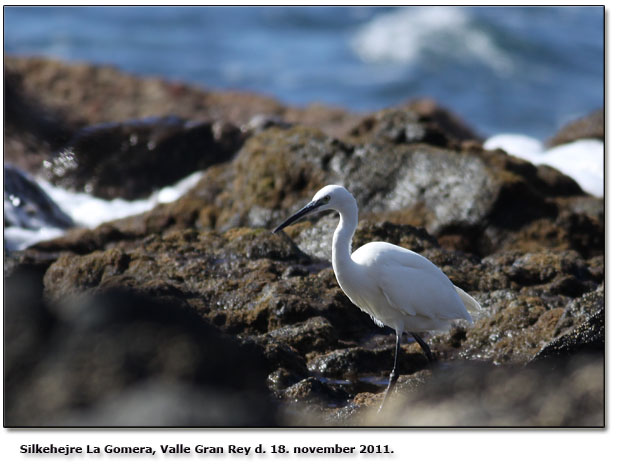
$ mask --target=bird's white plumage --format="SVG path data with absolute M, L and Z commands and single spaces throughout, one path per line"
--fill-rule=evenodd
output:
M 451 319 L 471 319 L 455 287 L 443 272 L 430 261 L 417 253 L 395 245 L 383 242 L 372 242 L 361 247 L 350 256 L 367 277 L 362 286 L 353 285 L 344 278 L 339 280 L 342 290 L 353 300 L 363 300 L 358 306 L 386 325 L 406 331 L 422 331 L 448 328 Z
M 399 334 L 405 331 L 441 330 L 449 327 L 449 321 L 456 319 L 472 320 L 466 308 L 479 307 L 478 303 L 470 296 L 453 285 L 446 275 L 428 259 L 410 250 L 384 242 L 371 242 L 359 248 L 351 255 L 351 239 L 358 223 L 358 213 L 356 201 L 343 186 L 329 185 L 317 192 L 311 202 L 318 205 L 313 211 L 332 209 L 340 213 L 340 220 L 333 236 L 333 252 L 332 261 L 337 281 L 346 295 L 361 309 L 371 315 L 376 322 L 394 328 Z
M 332 265 L 339 285 L 353 303 L 371 316 L 379 326 L 387 325 L 396 331 L 395 362 L 380 410 L 384 405 L 398 378 L 397 356 L 403 331 L 411 332 L 431 363 L 434 359 L 429 347 L 421 338 L 417 331 L 446 329 L 452 319 L 464 319 L 472 321 L 467 309 L 479 310 L 479 304 L 468 294 L 453 285 L 446 275 L 430 261 L 417 253 L 395 245 L 383 242 L 372 242 L 351 253 L 351 240 L 358 223 L 358 212 L 356 200 L 343 186 L 329 185 L 317 192 L 311 202 L 277 227 L 275 233 L 307 214 L 332 209 L 339 213 L 340 219 L 333 236 Z

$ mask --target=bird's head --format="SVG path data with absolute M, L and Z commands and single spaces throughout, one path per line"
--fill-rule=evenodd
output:
M 305 216 L 316 213 L 328 210 L 335 210 L 340 212 L 352 207 L 357 208 L 355 200 L 350 192 L 342 186 L 336 185 L 328 185 L 318 191 L 310 202 L 279 225 L 273 232 L 273 234 L 296 222 Z

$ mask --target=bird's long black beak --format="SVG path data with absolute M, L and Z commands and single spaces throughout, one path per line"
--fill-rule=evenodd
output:
M 294 223 L 304 216 L 309 214 L 320 206 L 319 202 L 312 201 L 306 205 L 283 222 L 273 230 L 273 233 L 276 233 L 288 226 Z

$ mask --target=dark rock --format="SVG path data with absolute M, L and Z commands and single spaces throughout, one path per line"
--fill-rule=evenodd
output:
M 557 338 L 546 345 L 537 353 L 533 360 L 536 361 L 554 357 L 561 358 L 569 358 L 574 355 L 583 354 L 598 354 L 603 355 L 605 350 L 605 339 L 604 335 L 605 327 L 605 318 L 604 307 L 592 315 L 582 324 L 571 331 Z
M 4 119 L 5 123 L 4 154 L 4 162 L 9 162 L 30 173 L 38 173 L 43 161 L 51 151 L 58 149 L 67 142 L 75 128 L 66 122 L 62 112 L 51 110 L 43 105 L 36 94 L 31 93 L 24 89 L 23 82 L 24 76 L 17 72 L 11 71 L 10 66 L 5 70 L 4 79 Z
M 297 402 L 299 401 L 311 403 L 320 403 L 331 406 L 339 404 L 348 399 L 348 395 L 342 388 L 325 384 L 313 377 L 309 377 L 285 389 L 283 394 L 286 399 Z
M 574 252 L 554 252 L 548 251 L 543 253 L 528 253 L 515 259 L 511 266 L 507 271 L 509 276 L 513 281 L 522 285 L 526 286 L 544 283 L 555 280 L 556 276 L 565 274 L 580 280 L 591 279 L 586 269 L 586 263 Z
M 420 384 L 416 382 L 407 388 L 402 385 L 392 396 L 390 402 L 380 415 L 374 414 L 380 398 L 366 393 L 364 402 L 368 407 L 352 409 L 344 418 L 344 422 L 336 422 L 333 416 L 329 425 L 393 426 L 440 427 L 470 426 L 475 427 L 605 427 L 604 374 L 604 363 L 601 358 L 590 356 L 575 356 L 548 369 L 548 364 L 537 364 L 525 366 L 495 366 L 490 364 L 470 361 L 455 363 L 433 371 L 433 375 Z
M 374 139 L 379 139 L 393 143 L 400 143 L 423 142 L 439 146 L 455 145 L 464 141 L 480 141 L 479 137 L 460 118 L 430 99 L 422 99 L 391 109 L 386 109 L 366 117 L 355 127 L 350 132 L 351 136 L 365 138 L 369 136 Z
M 256 339 L 257 351 L 262 350 L 266 361 L 267 367 L 270 372 L 268 379 L 270 385 L 274 380 L 278 384 L 285 382 L 290 379 L 295 379 L 292 384 L 308 376 L 308 371 L 304 357 L 294 349 L 288 345 L 270 337 L 260 337 Z
M 572 142 L 579 139 L 598 139 L 604 141 L 604 127 L 605 123 L 604 116 L 604 109 L 599 109 L 586 116 L 571 122 L 562 127 L 554 136 L 547 141 L 547 146 L 551 147 Z
M 4 223 L 5 227 L 15 226 L 28 229 L 35 230 L 45 227 L 52 227 L 64 229 L 74 226 L 73 220 L 48 196 L 30 176 L 10 164 L 4 164 Z
M 202 386 L 196 387 L 188 383 L 151 380 L 135 386 L 130 386 L 113 396 L 105 398 L 87 410 L 73 410 L 60 416 L 58 425 L 73 427 L 245 427 L 274 425 L 272 412 L 265 409 L 275 406 L 262 397 L 241 392 L 223 391 Z
M 420 121 L 431 123 L 436 125 L 448 136 L 461 141 L 468 141 L 470 140 L 481 141 L 481 139 L 470 126 L 466 123 L 457 115 L 447 109 L 440 106 L 434 101 L 430 99 L 420 99 L 411 102 L 406 106 L 411 110 L 417 113 L 420 117 Z
M 360 375 L 365 375 L 376 372 L 386 377 L 392 369 L 394 361 L 394 345 L 371 349 L 358 347 L 336 350 L 321 356 L 314 357 L 308 366 L 309 370 L 322 376 L 341 379 L 346 378 L 355 378 Z M 402 373 L 407 373 L 426 368 L 428 363 L 425 357 L 419 353 L 409 353 L 403 348 L 399 354 L 399 366 Z
M 351 131 L 351 135 L 356 136 L 365 137 L 370 136 L 371 139 L 396 144 L 422 142 L 438 146 L 448 146 L 448 137 L 433 124 L 422 123 L 418 114 L 410 111 L 400 110 L 384 110 L 374 115 L 370 116 L 361 122 L 360 125 Z
M 44 173 L 50 181 L 65 188 L 90 193 L 96 196 L 110 199 L 118 197 L 133 199 L 147 196 L 155 189 L 171 184 L 196 171 L 230 159 L 243 143 L 243 137 L 238 129 L 231 124 L 187 121 L 174 117 L 164 117 L 118 123 L 102 124 L 85 128 L 76 133 L 67 146 L 44 164 Z
M 45 257 L 27 252 L 16 252 L 9 256 L 4 255 L 4 338 L 5 394 L 18 391 L 26 373 L 36 365 L 47 350 L 48 341 L 56 324 L 56 320 L 43 300 L 43 288 L 42 281 L 44 273 L 53 260 L 49 260 Z
M 289 345 L 300 353 L 305 354 L 314 351 L 321 351 L 337 346 L 338 334 L 336 330 L 328 320 L 321 316 L 318 316 L 302 322 L 282 327 L 269 333 L 269 336 Z
M 286 122 L 318 127 L 333 136 L 342 136 L 362 118 L 345 110 L 315 104 L 302 108 L 287 107 L 272 98 L 247 92 L 231 91 L 212 91 L 180 82 L 171 82 L 160 78 L 134 76 L 109 66 L 101 66 L 82 63 L 68 63 L 41 57 L 8 57 L 4 59 L 5 69 L 19 78 L 24 92 L 31 96 L 35 96 L 40 105 L 55 114 L 62 114 L 68 127 L 79 127 L 116 121 L 138 120 L 143 118 L 176 115 L 181 119 L 207 121 L 227 121 L 238 127 L 245 126 L 255 115 L 267 115 L 271 119 L 279 118 Z
M 68 307 L 60 312 L 62 324 L 48 341 L 47 350 L 30 374 L 29 382 L 24 381 L 19 395 L 14 390 L 7 400 L 6 422 L 8 426 L 39 425 L 151 425 L 146 422 L 137 424 L 145 409 L 143 401 L 152 393 L 152 381 L 157 382 L 156 392 L 167 402 L 178 401 L 178 392 L 183 388 L 202 392 L 192 396 L 206 400 L 192 405 L 197 410 L 219 403 L 213 412 L 204 411 L 185 418 L 191 422 L 182 425 L 213 426 L 213 422 L 194 422 L 212 420 L 219 425 L 270 425 L 274 420 L 265 383 L 266 375 L 264 360 L 252 351 L 241 347 L 233 340 L 207 324 L 185 305 L 171 304 L 129 291 L 101 291 L 96 297 L 61 303 Z M 137 415 L 126 414 L 112 417 L 104 409 L 111 404 L 118 410 L 122 404 L 133 409 Z M 166 425 L 177 425 L 177 420 L 172 416 L 158 420 Z M 244 412 L 239 417 L 233 413 L 233 407 L 240 407 Z M 187 387 L 173 387 L 178 382 Z
M 279 368 L 269 374 L 268 379 L 268 385 L 271 390 L 276 391 L 284 390 L 302 380 L 302 377 L 296 375 L 284 368 Z

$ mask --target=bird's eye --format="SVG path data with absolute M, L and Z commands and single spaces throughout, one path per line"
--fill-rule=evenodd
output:
M 323 199 L 324 203 L 328 203 L 329 202 L 331 197 L 328 195 L 326 195 Z

